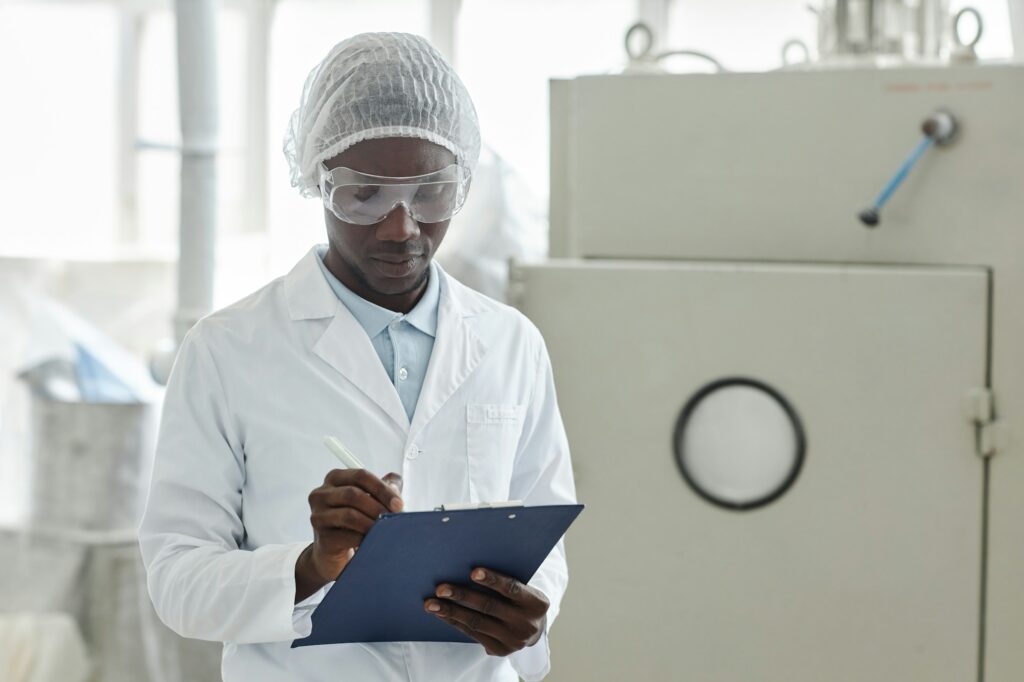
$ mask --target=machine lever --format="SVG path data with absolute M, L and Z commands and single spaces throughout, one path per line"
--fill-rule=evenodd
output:
M 882 190 L 871 207 L 860 212 L 858 217 L 865 226 L 873 228 L 880 223 L 880 211 L 916 164 L 932 144 L 943 146 L 952 142 L 955 137 L 959 127 L 956 119 L 949 111 L 939 110 L 934 113 L 925 120 L 921 128 L 924 135 L 922 139 Z

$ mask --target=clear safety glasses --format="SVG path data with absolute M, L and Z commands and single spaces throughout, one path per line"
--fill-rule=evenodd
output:
M 464 168 L 453 164 L 441 170 L 420 176 L 404 177 L 389 177 L 367 174 L 343 167 L 329 169 L 321 163 L 319 179 L 321 194 L 324 204 L 340 221 L 360 225 L 371 225 L 383 221 L 400 203 L 415 221 L 426 223 L 442 222 L 450 218 L 462 208 L 468 190 L 470 175 Z

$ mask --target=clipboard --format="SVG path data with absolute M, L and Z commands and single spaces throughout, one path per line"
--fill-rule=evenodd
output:
M 381 514 L 356 553 L 312 615 L 312 633 L 307 637 L 293 641 L 292 648 L 324 644 L 408 641 L 475 643 L 472 639 L 424 610 L 423 603 L 441 583 L 472 584 L 468 574 L 476 567 L 486 567 L 528 582 L 582 510 L 584 505 L 555 505 L 528 507 L 495 507 Z

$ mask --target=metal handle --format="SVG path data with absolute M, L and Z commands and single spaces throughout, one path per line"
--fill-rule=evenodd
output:
M 953 39 L 958 47 L 972 50 L 978 43 L 983 35 L 984 27 L 982 16 L 978 10 L 972 7 L 964 7 L 955 14 L 953 21 Z M 966 16 L 973 16 L 977 25 L 977 33 L 971 41 L 965 42 L 960 35 L 960 29 L 961 21 Z
M 943 146 L 950 144 L 955 138 L 959 127 L 956 118 L 947 110 L 937 110 L 922 123 L 923 138 L 884 187 L 872 205 L 858 214 L 859 219 L 865 226 L 873 228 L 879 224 L 881 210 L 909 174 L 913 168 L 932 144 Z

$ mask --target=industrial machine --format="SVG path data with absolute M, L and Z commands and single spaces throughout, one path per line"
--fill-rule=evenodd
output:
M 553 680 L 690 680 L 706 682 L 1016 681 L 1024 678 L 1024 165 L 1024 65 L 969 65 L 699 75 L 608 75 L 551 82 L 551 260 L 512 268 L 509 298 L 537 324 L 546 337 L 573 456 L 579 497 L 589 508 L 566 538 L 572 581 L 552 636 Z

